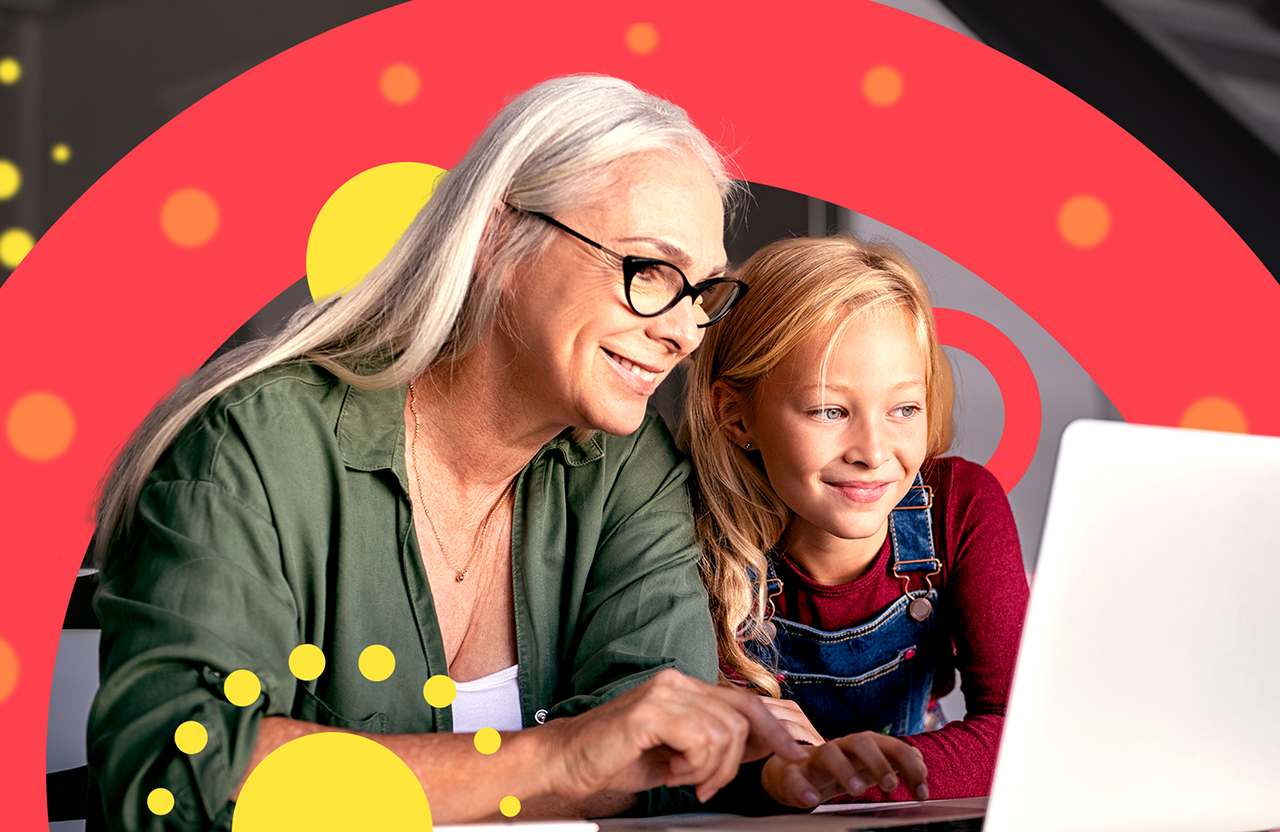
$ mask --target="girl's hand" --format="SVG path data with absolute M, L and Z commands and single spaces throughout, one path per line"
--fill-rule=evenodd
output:
M 795 764 L 775 756 L 765 764 L 761 775 L 762 785 L 773 800 L 779 804 L 802 808 L 810 808 L 841 794 L 862 795 L 870 785 L 878 785 L 886 794 L 897 788 L 900 778 L 905 781 L 910 793 L 918 800 L 927 800 L 926 769 L 922 754 L 913 746 L 897 738 L 871 732 L 853 734 L 807 749 L 807 760 Z
M 825 741 L 811 723 L 798 704 L 794 701 L 769 697 L 761 697 L 762 702 L 769 711 L 786 730 L 789 735 L 797 741 L 814 746 L 822 745 Z

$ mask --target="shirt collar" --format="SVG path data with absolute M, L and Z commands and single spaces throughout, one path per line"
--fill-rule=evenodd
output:
M 345 466 L 360 471 L 392 470 L 407 494 L 407 473 L 405 465 L 406 444 L 404 414 L 408 387 L 399 387 L 386 390 L 366 390 L 349 386 L 338 418 L 336 434 L 339 447 Z M 574 440 L 573 429 L 567 429 L 545 445 L 533 459 L 537 460 L 552 451 L 560 453 L 566 465 L 577 467 L 600 459 L 604 454 L 603 441 L 598 431 L 583 441 Z

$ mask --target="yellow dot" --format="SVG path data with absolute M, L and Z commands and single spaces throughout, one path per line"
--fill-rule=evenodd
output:
M 291 652 L 289 659 L 289 667 L 292 674 L 297 678 L 303 681 L 310 681 L 319 677 L 326 666 L 326 661 L 324 653 L 318 646 L 310 644 L 301 644 Z
M 903 94 L 904 84 L 902 75 L 895 68 L 885 65 L 879 65 L 872 68 L 864 75 L 862 87 L 864 95 L 874 106 L 887 107 L 897 102 Z
M 402 105 L 410 103 L 418 96 L 421 86 L 420 77 L 417 71 L 412 66 L 402 63 L 397 63 L 386 68 L 381 75 L 379 82 L 380 91 L 384 98 L 393 104 Z
M 32 392 L 21 397 L 11 408 L 6 419 L 6 432 L 9 443 L 18 454 L 32 461 L 48 461 L 61 456 L 70 445 L 75 433 L 75 420 L 71 409 L 61 397 L 49 392 Z
M 233 672 L 228 676 L 224 684 L 224 694 L 229 702 L 240 707 L 244 707 L 254 704 L 261 694 L 261 683 L 255 674 L 248 670 L 242 669 Z
M 1089 195 L 1078 195 L 1067 200 L 1058 213 L 1058 229 L 1063 238 L 1071 245 L 1081 248 L 1090 248 L 1102 242 L 1108 235 L 1111 221 L 1109 212 L 1105 204 L 1099 198 Z
M 0 264 L 10 269 L 16 269 L 35 244 L 35 241 L 31 234 L 24 229 L 18 228 L 11 228 L 0 234 Z
M 147 805 L 149 810 L 155 815 L 165 815 L 172 811 L 174 804 L 174 796 L 169 790 L 162 788 L 156 788 L 150 792 L 147 798 Z
M 419 781 L 407 765 L 384 746 L 368 738 L 340 732 L 320 732 L 288 742 L 269 754 L 247 777 L 236 803 L 232 826 L 234 832 L 278 832 L 284 830 L 416 829 L 429 832 L 432 828 L 429 804 Z
M 649 23 L 635 23 L 629 27 L 626 33 L 626 45 L 632 52 L 642 55 L 648 54 L 654 51 L 658 44 L 658 32 L 655 26 Z
M 0 159 L 0 201 L 4 201 L 12 198 L 20 191 L 22 180 L 21 172 L 15 163 L 7 159 Z
M 200 752 L 206 747 L 208 739 L 207 731 L 203 725 L 194 721 L 185 721 L 176 728 L 174 737 L 176 746 L 185 754 L 196 754 Z
M 317 215 L 308 238 L 305 261 L 307 278 L 313 299 L 318 302 L 358 284 L 388 253 L 430 197 L 443 169 L 422 163 L 390 163 L 366 170 L 349 179 L 331 195 Z
M 65 143 L 58 143 L 53 145 L 50 151 L 51 158 L 55 163 L 64 164 L 71 160 L 72 152 L 70 146 Z
M 1230 400 L 1215 396 L 1208 396 L 1193 402 L 1184 412 L 1180 421 L 1180 427 L 1242 433 L 1248 433 L 1247 420 L 1242 410 Z
M 19 665 L 16 653 L 6 640 L 0 637 L 0 703 L 4 702 L 12 693 L 17 684 L 19 673 Z
M 435 675 L 428 679 L 424 685 L 423 692 L 425 700 L 434 708 L 443 708 L 451 705 L 456 697 L 457 690 L 455 682 L 445 675 Z
M 486 755 L 490 755 L 496 752 L 501 747 L 501 737 L 498 731 L 490 727 L 480 729 L 475 735 L 474 740 L 474 745 L 479 752 Z
M 507 817 L 514 817 L 519 814 L 521 807 L 519 799 L 514 796 L 507 795 L 500 802 L 500 812 Z
M 166 199 L 161 209 L 160 220 L 163 232 L 171 241 L 180 246 L 189 248 L 203 246 L 214 236 L 220 223 L 220 214 L 217 202 L 206 192 L 196 188 L 187 188 L 176 191 Z
M 21 78 L 22 72 L 22 65 L 17 59 L 7 56 L 0 59 L 0 84 L 9 85 L 13 85 Z
M 390 649 L 382 645 L 375 644 L 365 648 L 360 655 L 358 662 L 359 668 L 362 674 L 371 681 L 379 682 L 391 677 L 395 667 L 395 657 Z

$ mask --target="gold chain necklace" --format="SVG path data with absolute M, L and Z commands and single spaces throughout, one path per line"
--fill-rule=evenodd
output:
M 433 519 L 427 507 L 416 454 L 416 449 L 419 436 L 420 422 L 416 406 L 416 396 L 413 382 L 408 387 L 410 409 L 414 420 L 413 444 L 410 449 L 410 458 L 413 463 L 415 481 L 417 486 L 420 505 L 427 519 L 435 540 L 445 561 L 456 574 L 456 581 L 461 582 L 465 580 L 481 549 L 494 514 L 499 506 L 504 503 L 507 495 L 515 483 L 514 478 L 505 486 L 496 503 L 490 509 L 486 516 L 465 566 L 460 571 L 449 557 Z

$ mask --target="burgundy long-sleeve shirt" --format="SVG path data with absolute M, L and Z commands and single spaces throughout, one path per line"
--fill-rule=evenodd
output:
M 935 731 L 904 738 L 923 752 L 932 799 L 985 795 L 989 792 L 1029 591 L 1018 537 L 1008 501 L 996 478 L 981 466 L 956 456 L 926 461 L 921 470 L 924 481 L 934 489 L 932 516 L 935 546 L 943 571 L 932 579 L 939 592 L 938 613 L 951 636 L 967 712 L 965 718 Z M 778 616 L 827 631 L 848 629 L 868 620 L 902 595 L 903 586 L 890 572 L 890 542 L 887 538 L 870 571 L 853 582 L 832 587 L 815 583 L 783 557 L 774 562 L 783 591 L 772 599 Z M 912 800 L 904 786 L 887 795 L 873 785 L 860 800 Z M 935 695 L 941 696 L 953 687 L 953 675 L 945 672 L 935 679 Z M 924 582 L 915 576 L 911 589 L 921 588 Z

